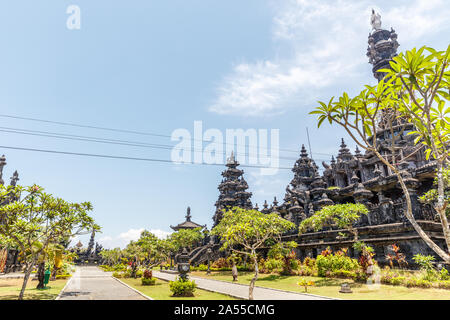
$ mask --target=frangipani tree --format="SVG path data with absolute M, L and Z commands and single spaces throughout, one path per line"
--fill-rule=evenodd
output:
M 123 255 L 123 254 L 122 250 L 118 247 L 117 248 L 109 249 L 103 249 L 100 253 L 100 255 L 105 263 L 110 266 L 112 266 L 119 263 L 120 260 Z
M 203 238 L 202 228 L 197 228 L 193 229 L 181 229 L 171 234 L 169 238 L 172 243 L 174 246 L 175 251 L 179 251 L 181 249 L 185 247 L 187 248 L 191 248 L 194 244 L 202 240 Z
M 319 231 L 325 227 L 329 226 L 333 226 L 347 230 L 354 235 L 354 241 L 358 241 L 358 234 L 357 229 L 352 225 L 360 219 L 361 215 L 366 215 L 370 212 L 365 205 L 359 203 L 355 204 L 351 203 L 345 204 L 337 204 L 323 207 L 321 210 L 317 211 L 311 216 L 302 221 L 299 226 L 299 233 L 301 234 L 309 230 Z
M 142 249 L 145 254 L 146 259 L 148 268 L 151 268 L 162 263 L 163 261 L 167 261 L 170 257 L 171 252 L 175 252 L 175 247 L 173 242 L 167 239 L 160 239 L 152 233 L 146 230 L 144 230 L 137 241 L 137 243 Z
M 24 292 L 32 269 L 38 261 L 39 257 L 45 256 L 45 252 L 51 244 L 59 243 L 63 239 L 101 229 L 87 213 L 92 210 L 92 206 L 89 202 L 79 203 L 70 203 L 60 198 L 56 198 L 44 192 L 42 188 L 36 185 L 30 187 L 12 186 L 6 187 L 0 184 L 0 200 L 3 204 L 0 208 L 0 234 L 11 241 L 20 249 L 22 259 L 25 263 L 25 275 L 19 299 L 23 299 Z
M 256 210 L 248 210 L 237 207 L 235 207 L 228 211 L 224 211 L 222 219 L 216 227 L 211 231 L 211 235 L 216 235 L 222 240 L 222 250 L 230 249 L 234 252 L 242 254 L 250 257 L 255 269 L 255 274 L 250 283 L 249 290 L 249 299 L 253 301 L 253 294 L 255 283 L 259 275 L 257 256 L 257 250 L 265 246 L 267 242 L 279 243 L 283 234 L 295 228 L 294 224 L 282 218 L 274 213 L 268 214 L 264 214 Z
M 320 106 L 310 113 L 318 115 L 318 124 L 319 128 L 325 121 L 343 127 L 351 137 L 361 148 L 372 153 L 397 176 L 398 181 L 405 195 L 406 203 L 405 215 L 424 242 L 431 248 L 445 261 L 450 263 L 450 231 L 445 209 L 448 204 L 444 192 L 443 171 L 449 164 L 450 120 L 450 108 L 445 103 L 449 98 L 450 73 L 448 69 L 450 50 L 450 45 L 446 51 L 438 51 L 425 47 L 401 53 L 390 63 L 392 69 L 377 70 L 387 74 L 376 86 L 368 86 L 359 94 L 352 98 L 345 92 L 336 102 L 332 97 L 328 103 L 319 101 Z M 415 129 L 409 133 L 416 136 L 415 143 L 420 144 L 414 153 L 419 151 L 421 144 L 425 147 L 427 156 L 435 159 L 437 170 L 437 199 L 435 208 L 441 220 L 443 232 L 447 246 L 447 250 L 443 250 L 424 232 L 413 216 L 410 194 L 405 183 L 406 172 L 401 168 L 400 164 L 405 163 L 412 154 L 402 155 L 396 143 L 402 138 L 408 126 Z M 391 152 L 381 151 L 385 146 L 379 145 L 377 137 L 383 130 L 390 130 L 391 137 L 387 147 Z

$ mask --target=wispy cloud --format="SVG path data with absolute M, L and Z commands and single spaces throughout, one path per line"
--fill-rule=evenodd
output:
M 259 170 L 250 170 L 246 173 L 248 176 L 248 181 L 252 194 L 252 201 L 254 205 L 258 203 L 259 208 L 262 209 L 263 207 L 264 200 L 267 200 L 270 205 L 273 199 L 274 195 L 276 195 L 285 188 L 288 182 L 280 178 L 277 178 L 273 176 L 262 175 Z
M 127 231 L 122 233 L 115 237 L 109 236 L 104 236 L 97 241 L 106 248 L 112 248 L 119 247 L 123 248 L 131 241 L 135 241 L 139 239 L 141 232 L 145 230 L 143 228 L 139 229 L 134 229 L 132 228 Z M 163 239 L 170 235 L 172 233 L 163 230 L 157 229 L 148 230 L 152 233 L 155 234 L 158 238 Z
M 316 100 L 319 93 L 337 84 L 348 82 L 352 79 L 361 81 L 361 71 L 368 68 L 365 52 L 367 45 L 367 36 L 370 30 L 369 20 L 373 3 L 366 1 L 325 1 L 291 0 L 283 7 L 276 9 L 273 20 L 273 45 L 282 51 L 273 59 L 240 63 L 233 66 L 232 72 L 224 77 L 217 89 L 218 96 L 208 110 L 220 114 L 255 116 L 268 116 L 285 112 L 288 108 L 305 106 Z M 407 44 L 419 38 L 449 29 L 448 21 L 449 9 L 444 0 L 415 0 L 404 5 L 383 10 L 375 6 L 376 10 L 381 12 L 385 28 L 393 26 L 399 35 L 399 44 Z M 290 55 L 282 54 L 289 51 Z

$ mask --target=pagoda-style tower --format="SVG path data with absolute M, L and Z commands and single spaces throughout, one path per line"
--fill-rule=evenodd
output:
M 400 45 L 397 41 L 397 35 L 391 27 L 391 31 L 381 29 L 381 16 L 372 9 L 371 23 L 373 31 L 369 33 L 367 55 L 369 58 L 369 63 L 373 65 L 372 71 L 375 78 L 379 81 L 384 77 L 383 73 L 377 71 L 377 70 L 390 67 L 389 63 L 393 57 L 397 55 L 397 49 Z
M 232 152 L 226 163 L 227 169 L 222 172 L 223 179 L 218 188 L 220 192 L 218 200 L 215 204 L 216 208 L 215 214 L 213 218 L 214 222 L 213 227 L 219 223 L 223 214 L 222 210 L 227 208 L 238 207 L 249 209 L 253 208 L 250 198 L 253 193 L 245 191 L 248 189 L 248 185 L 243 176 L 244 171 L 236 168 L 239 166 L 239 162 L 235 158 L 234 153 Z
M 191 210 L 189 206 L 187 209 L 186 217 L 185 215 L 186 220 L 176 226 L 169 226 L 175 231 L 177 231 L 183 229 L 187 229 L 206 228 L 206 225 L 201 225 L 192 221 L 191 220 Z

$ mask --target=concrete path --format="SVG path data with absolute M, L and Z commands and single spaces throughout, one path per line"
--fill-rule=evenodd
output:
M 190 276 L 190 280 L 195 280 L 198 288 L 229 295 L 237 298 L 248 299 L 249 289 L 248 285 L 234 283 L 223 281 L 207 279 L 198 277 Z M 304 294 L 286 291 L 255 286 L 254 291 L 254 299 L 257 300 L 334 300 L 331 298 L 307 294 Z M 160 279 L 167 280 L 173 280 L 178 276 L 175 274 L 171 274 L 157 271 L 153 271 L 153 276 Z
M 24 278 L 24 273 L 22 272 L 11 272 L 13 273 L 1 274 L 0 275 L 0 279 L 15 279 Z M 31 274 L 30 276 L 30 280 L 31 279 L 35 278 L 36 274 Z
M 112 277 L 110 272 L 105 272 L 94 266 L 77 266 L 75 272 L 57 299 L 58 300 L 147 300 L 147 298 Z

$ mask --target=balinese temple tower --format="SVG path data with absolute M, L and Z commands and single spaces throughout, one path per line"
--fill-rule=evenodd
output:
M 245 191 L 248 189 L 248 185 L 243 176 L 244 171 L 237 168 L 239 166 L 239 162 L 235 158 L 233 151 L 227 161 L 226 165 L 227 169 L 221 173 L 223 178 L 218 188 L 220 192 L 217 202 L 215 203 L 216 209 L 213 219 L 214 222 L 213 227 L 219 223 L 223 214 L 223 209 L 231 208 L 236 206 L 247 209 L 252 209 L 252 204 L 250 198 L 253 193 Z
M 320 175 L 317 166 L 302 146 L 300 157 L 293 166 L 294 177 L 287 187 L 284 202 L 273 210 L 264 205 L 263 213 L 277 211 L 281 216 L 293 222 L 297 225 L 316 211 L 327 205 L 349 203 L 362 203 L 368 207 L 370 213 L 359 220 L 356 224 L 361 239 L 375 248 L 377 261 L 382 262 L 389 250 L 389 246 L 395 243 L 401 247 L 409 262 L 413 263 L 412 256 L 417 253 L 434 255 L 433 251 L 428 247 L 414 230 L 405 215 L 406 201 L 396 175 L 371 152 L 362 153 L 357 147 L 353 153 L 342 138 L 338 147 L 338 155 L 328 163 L 322 162 L 324 169 Z M 402 173 L 411 197 L 413 208 L 413 214 L 417 221 L 433 240 L 443 246 L 442 228 L 438 225 L 438 217 L 432 206 L 420 203 L 418 197 L 432 187 L 435 169 L 434 161 L 426 160 L 423 150 L 418 150 L 421 146 L 414 143 L 414 135 L 407 135 L 413 129 L 411 125 L 400 120 L 392 121 L 394 134 L 394 155 L 391 147 L 392 133 L 385 120 L 396 117 L 389 109 L 379 120 L 377 135 L 369 139 L 377 139 L 378 150 L 383 156 L 395 157 L 398 168 Z M 367 55 L 375 78 L 379 81 L 385 76 L 376 70 L 390 67 L 389 61 L 397 54 L 397 35 L 393 29 L 387 30 L 381 28 L 381 16 L 373 11 L 371 18 L 372 30 L 369 35 Z M 298 257 L 315 256 L 328 246 L 335 250 L 347 246 L 352 254 L 352 239 L 338 240 L 339 231 L 334 228 L 328 228 L 320 232 L 311 232 L 298 236 L 297 234 L 287 235 L 284 239 L 298 241 L 298 249 Z

